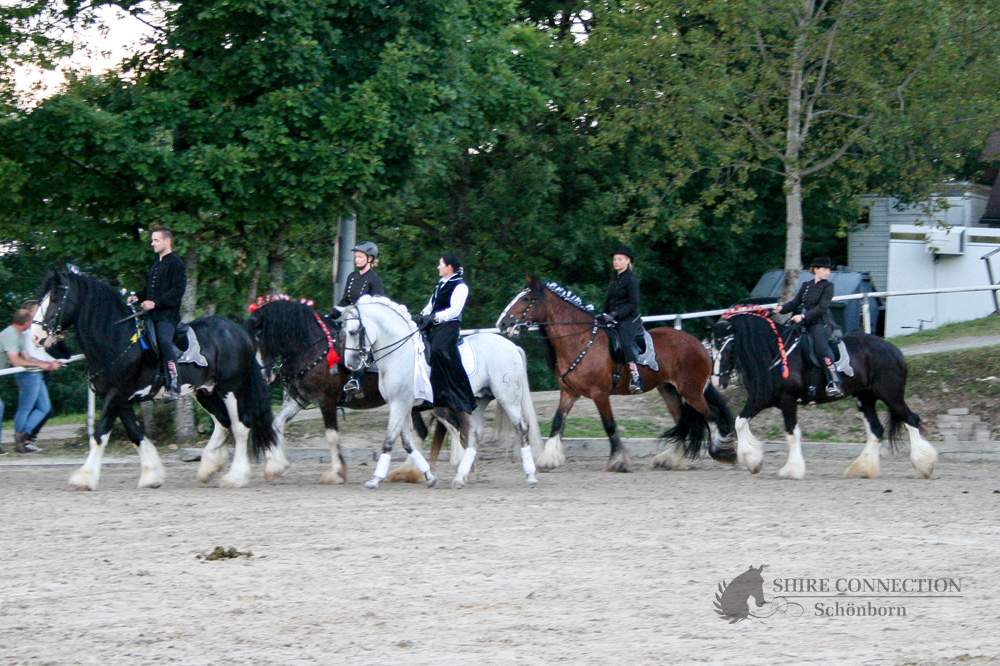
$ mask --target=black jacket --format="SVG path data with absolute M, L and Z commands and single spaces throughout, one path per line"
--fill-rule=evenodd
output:
M 781 304 L 782 313 L 793 314 L 799 313 L 803 314 L 803 325 L 823 324 L 835 325 L 830 311 L 830 307 L 834 293 L 834 285 L 826 279 L 818 282 L 812 280 L 802 285 L 797 294 L 791 301 Z
M 620 274 L 616 272 L 610 279 L 607 297 L 603 307 L 602 312 L 611 314 L 617 322 L 623 322 L 640 318 L 639 299 L 639 281 L 630 267 L 629 268 Z
M 340 307 L 355 305 L 361 296 L 367 294 L 375 296 L 385 294 L 384 284 L 382 280 L 372 268 L 363 274 L 357 271 L 353 271 L 348 277 L 345 287 L 343 297 L 337 305 Z
M 180 320 L 180 308 L 182 299 L 186 289 L 186 271 L 184 261 L 175 253 L 171 252 L 162 258 L 157 257 L 148 271 L 145 283 L 136 295 L 139 302 L 147 300 L 153 301 L 156 307 L 148 313 L 153 322 L 168 321 L 177 324 Z

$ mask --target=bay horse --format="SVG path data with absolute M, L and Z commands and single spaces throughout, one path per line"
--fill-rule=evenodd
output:
M 66 327 L 75 327 L 77 340 L 86 358 L 89 381 L 104 405 L 89 444 L 89 453 L 83 466 L 71 476 L 69 483 L 72 488 L 95 490 L 99 484 L 101 461 L 115 420 L 120 418 L 139 455 L 142 471 L 138 484 L 139 488 L 157 488 L 164 482 L 164 468 L 153 444 L 145 435 L 135 415 L 133 403 L 165 395 L 164 386 L 154 385 L 159 362 L 146 357 L 132 311 L 118 292 L 107 285 L 80 273 L 51 272 L 40 289 L 40 305 L 31 329 L 36 344 L 49 347 L 64 335 Z M 219 481 L 223 487 L 242 487 L 249 481 L 250 465 L 247 447 L 255 458 L 276 447 L 269 393 L 249 337 L 240 325 L 224 317 L 205 317 L 188 323 L 198 342 L 205 366 L 183 362 L 177 364 L 183 396 L 192 393 L 213 418 L 214 430 L 202 454 L 198 477 L 203 482 L 226 464 L 226 430 L 231 430 L 236 446 L 231 470 Z
M 618 364 L 611 356 L 607 331 L 583 305 L 578 297 L 562 296 L 566 291 L 554 283 L 543 284 L 537 277 L 529 277 L 524 288 L 505 308 L 495 325 L 512 338 L 531 326 L 539 326 L 550 369 L 556 374 L 560 389 L 560 401 L 552 423 L 551 433 L 537 462 L 542 469 L 552 469 L 565 462 L 562 444 L 565 418 L 579 397 L 589 397 L 596 405 L 611 446 L 606 471 L 629 472 L 628 451 L 621 441 L 611 408 L 610 394 L 629 395 L 628 372 L 622 372 L 618 382 L 612 381 Z M 675 426 L 662 434 L 660 438 L 673 444 L 652 459 L 652 468 L 683 469 L 686 457 L 696 459 L 707 440 L 709 454 L 717 461 L 731 463 L 735 461 L 735 452 L 729 442 L 734 429 L 734 419 L 723 397 L 709 382 L 712 365 L 707 350 L 693 335 L 671 328 L 658 328 L 650 331 L 659 368 L 656 372 L 643 365 L 639 366 L 644 392 L 656 388 L 675 421 Z
M 379 390 L 390 406 L 390 416 L 382 452 L 372 478 L 364 486 L 374 490 L 385 477 L 393 444 L 398 437 L 418 469 L 424 474 L 430 487 L 437 481 L 419 450 L 412 447 L 409 421 L 406 417 L 411 408 L 431 399 L 429 380 L 420 381 L 428 392 L 422 393 L 415 388 L 424 371 L 423 361 L 417 356 L 423 352 L 423 344 L 415 324 L 406 308 L 382 296 L 364 295 L 357 304 L 343 310 L 344 364 L 349 370 L 357 370 L 375 361 L 379 370 Z M 476 334 L 464 338 L 463 343 L 471 349 L 475 362 L 473 370 L 466 369 L 477 405 L 471 415 L 458 414 L 460 431 L 466 437 L 466 447 L 452 483 L 454 488 L 462 488 L 467 482 L 482 434 L 487 405 L 495 398 L 499 405 L 497 421 L 500 432 L 510 432 L 519 443 L 522 466 L 529 487 L 536 484 L 533 449 L 540 447 L 540 436 L 527 375 L 527 361 L 523 350 L 504 338 L 494 334 Z M 449 409 L 433 408 L 439 423 L 449 423 Z M 457 447 L 458 438 L 453 434 L 453 448 Z
M 798 343 L 804 335 L 800 327 L 785 326 L 774 321 L 769 311 L 753 305 L 738 305 L 729 309 L 712 327 L 713 376 L 724 389 L 733 370 L 738 370 L 747 391 L 747 400 L 736 422 L 738 461 L 754 474 L 762 468 L 763 445 L 750 431 L 749 420 L 768 407 L 780 408 L 783 416 L 789 452 L 787 461 L 778 473 L 779 478 L 800 479 L 804 477 L 806 468 L 801 449 L 801 430 L 797 424 L 798 404 L 833 402 L 842 398 L 828 397 L 822 389 L 826 384 L 822 369 L 805 364 L 803 347 Z M 889 449 L 897 447 L 902 425 L 909 434 L 911 463 L 921 477 L 930 479 L 937 461 L 937 452 L 920 433 L 920 417 L 908 408 L 904 398 L 908 369 L 904 356 L 897 347 L 880 337 L 856 331 L 843 336 L 854 376 L 841 373 L 844 394 L 854 397 L 864 417 L 867 439 L 863 451 L 847 470 L 844 476 L 875 478 L 879 470 L 879 453 L 884 430 L 876 409 L 878 399 L 889 408 Z M 820 388 L 813 393 L 809 386 Z
M 316 405 L 320 410 L 324 424 L 324 435 L 331 454 L 331 468 L 322 475 L 321 483 L 333 485 L 345 483 L 347 468 L 341 451 L 337 411 L 339 406 L 355 409 L 372 409 L 386 404 L 379 391 L 378 373 L 366 373 L 362 385 L 363 397 L 343 393 L 343 386 L 351 376 L 337 357 L 343 351 L 336 349 L 335 325 L 329 318 L 320 314 L 308 303 L 279 296 L 260 299 L 260 304 L 253 309 L 245 324 L 269 384 L 279 378 L 285 393 L 282 408 L 274 419 L 274 427 L 281 456 L 270 457 L 264 474 L 269 482 L 281 475 L 289 466 L 284 452 L 284 425 L 308 404 Z M 409 462 L 389 475 L 389 480 L 419 482 L 424 478 Z M 427 437 L 427 428 L 418 411 L 411 412 L 412 427 L 421 441 Z

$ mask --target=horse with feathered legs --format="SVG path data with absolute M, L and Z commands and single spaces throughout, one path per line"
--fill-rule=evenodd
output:
M 542 469 L 553 469 L 565 462 L 562 439 L 566 416 L 579 397 L 587 396 L 596 404 L 611 445 L 606 471 L 628 472 L 628 453 L 621 441 L 611 408 L 610 394 L 629 395 L 628 372 L 622 372 L 618 382 L 614 380 L 617 363 L 611 356 L 607 327 L 599 323 L 578 297 L 557 295 L 566 291 L 553 283 L 543 284 L 537 277 L 528 277 L 525 288 L 508 304 L 497 321 L 497 327 L 512 338 L 533 325 L 539 327 L 550 369 L 557 375 L 560 388 L 560 400 L 552 425 L 551 434 L 536 462 Z M 702 344 L 690 334 L 671 328 L 658 328 L 650 331 L 659 370 L 639 365 L 644 391 L 656 388 L 675 421 L 675 426 L 660 435 L 673 444 L 652 459 L 652 468 L 683 469 L 686 457 L 696 459 L 707 439 L 709 455 L 719 462 L 732 463 L 736 458 L 730 442 L 734 428 L 734 418 L 720 393 L 709 382 L 712 361 Z
M 392 445 L 398 437 L 420 471 L 424 473 L 431 487 L 436 482 L 429 465 L 411 444 L 408 414 L 416 402 L 422 402 L 415 389 L 415 378 L 422 368 L 415 338 L 419 333 L 406 308 L 384 297 L 363 296 L 356 305 L 346 308 L 343 313 L 344 361 L 346 367 L 354 371 L 374 361 L 379 367 L 379 388 L 390 407 L 389 422 L 383 448 L 372 479 L 364 485 L 373 490 L 386 477 Z M 477 453 L 478 443 L 482 436 L 486 408 L 494 398 L 499 402 L 498 423 L 500 431 L 512 431 L 519 443 L 522 465 L 529 487 L 537 483 L 532 449 L 541 443 L 527 376 L 527 363 L 523 350 L 502 337 L 491 334 L 476 334 L 465 338 L 463 343 L 472 349 L 476 366 L 469 374 L 470 384 L 477 403 L 473 414 L 459 414 L 459 424 L 467 443 L 452 485 L 459 489 L 466 484 Z M 436 407 L 433 412 L 440 422 L 448 422 L 448 410 Z M 453 444 L 459 441 L 457 434 L 452 434 Z
M 114 421 L 120 418 L 141 459 L 142 471 L 138 486 L 154 488 L 163 484 L 165 470 L 154 446 L 145 435 L 135 415 L 132 403 L 165 394 L 164 386 L 154 386 L 159 363 L 145 356 L 130 308 L 116 291 L 95 279 L 72 272 L 50 274 L 40 290 L 40 305 L 31 329 L 36 344 L 48 347 L 62 337 L 66 327 L 74 326 L 79 344 L 85 356 L 90 383 L 103 401 L 103 409 L 92 436 L 87 462 L 70 477 L 70 487 L 94 490 L 99 484 L 101 462 Z M 221 479 L 221 486 L 238 487 L 248 483 L 250 471 L 248 444 L 254 457 L 276 448 L 269 394 L 249 336 L 239 325 L 223 317 L 206 317 L 189 323 L 207 365 L 177 363 L 182 394 L 194 393 L 197 400 L 211 414 L 215 428 L 202 454 L 199 480 L 206 481 L 209 475 L 226 465 L 225 432 L 230 429 L 237 445 L 231 470 Z
M 714 362 L 713 378 L 724 389 L 732 370 L 738 370 L 747 391 L 747 400 L 736 422 L 738 460 L 753 474 L 761 471 L 764 445 L 750 432 L 749 420 L 765 409 L 775 407 L 782 411 L 789 450 L 788 460 L 778 473 L 781 478 L 802 479 L 806 468 L 801 449 L 801 431 L 797 424 L 797 406 L 812 401 L 823 403 L 841 399 L 828 396 L 821 390 L 811 393 L 808 387 L 825 386 L 823 369 L 804 365 L 801 328 L 780 325 L 772 319 L 769 311 L 753 305 L 738 305 L 728 310 L 712 328 L 712 343 Z M 937 459 L 937 453 L 921 434 L 919 416 L 910 410 L 904 398 L 908 368 L 904 357 L 897 347 L 878 336 L 853 331 L 843 337 L 854 376 L 842 375 L 843 392 L 854 397 L 863 415 L 867 436 L 866 446 L 844 476 L 875 478 L 879 470 L 879 455 L 884 429 L 876 411 L 876 401 L 881 400 L 889 409 L 889 447 L 896 448 L 902 425 L 907 430 L 910 442 L 910 462 L 922 478 L 931 478 Z
M 281 456 L 269 456 L 265 474 L 268 481 L 275 479 L 287 469 L 289 463 L 283 453 L 285 424 L 308 404 L 319 406 L 324 424 L 325 436 L 331 455 L 331 468 L 324 473 L 321 480 L 325 484 L 341 484 L 347 481 L 346 465 L 341 452 L 337 410 L 340 405 L 354 409 L 372 409 L 386 404 L 379 391 L 378 373 L 367 373 L 362 383 L 363 397 L 343 393 L 343 387 L 350 375 L 336 357 L 329 354 L 335 346 L 331 322 L 308 304 L 281 297 L 264 303 L 253 309 L 244 326 L 253 341 L 268 384 L 279 377 L 285 392 L 282 408 L 273 421 Z M 412 482 L 422 481 L 424 477 L 408 459 L 406 464 L 388 475 L 388 479 Z M 427 437 L 427 427 L 416 408 L 411 414 L 412 427 L 421 441 Z M 420 442 L 413 444 L 419 450 Z M 330 362 L 335 364 L 331 371 Z

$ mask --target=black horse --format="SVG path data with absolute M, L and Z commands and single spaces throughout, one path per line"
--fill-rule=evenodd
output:
M 338 406 L 354 409 L 372 409 L 386 404 L 379 391 L 378 373 L 367 373 L 362 384 L 363 396 L 359 398 L 343 392 L 343 387 L 350 375 L 338 358 L 343 345 L 335 336 L 333 323 L 306 303 L 280 297 L 273 300 L 265 299 L 248 317 L 245 327 L 253 342 L 269 383 L 280 377 L 285 394 L 282 408 L 273 422 L 279 443 L 273 455 L 269 454 L 265 474 L 268 481 L 272 480 L 287 470 L 288 462 L 283 450 L 285 424 L 308 404 L 318 405 L 323 418 L 326 440 L 331 452 L 331 467 L 321 478 L 323 484 L 340 484 L 346 482 L 346 466 L 341 452 L 337 413 Z M 389 481 L 423 482 L 424 476 L 408 461 L 389 476 Z M 411 415 L 415 433 L 422 439 L 426 438 L 429 430 L 415 409 Z M 331 357 L 330 352 L 335 346 L 338 353 Z M 335 363 L 336 370 L 331 372 L 330 363 Z
M 101 461 L 113 422 L 119 417 L 139 453 L 142 469 L 138 487 L 159 487 L 164 479 L 164 468 L 153 444 L 146 437 L 135 416 L 133 403 L 165 394 L 162 383 L 157 381 L 158 364 L 143 347 L 130 308 L 114 289 L 92 278 L 72 272 L 50 273 L 40 290 L 40 305 L 31 330 L 37 344 L 49 346 L 63 336 L 66 328 L 74 325 L 79 345 L 85 354 L 90 383 L 103 401 L 103 409 L 94 431 L 86 463 L 70 477 L 70 487 L 92 490 L 98 487 Z M 255 457 L 276 446 L 269 394 L 250 339 L 239 325 L 224 317 L 205 317 L 188 324 L 200 349 L 197 363 L 179 362 L 179 378 L 184 394 L 194 393 L 197 400 L 211 415 L 216 426 L 203 454 L 198 480 L 205 481 L 226 463 L 225 431 L 230 428 L 237 446 L 232 467 L 220 485 L 235 487 L 246 485 L 250 472 L 247 444 Z
M 778 407 L 783 414 L 789 448 L 788 460 L 778 473 L 781 478 L 802 479 L 805 473 L 805 464 L 801 451 L 801 431 L 797 425 L 797 405 L 811 402 L 824 403 L 840 399 L 825 396 L 823 370 L 813 364 L 804 364 L 803 335 L 800 327 L 786 327 L 771 319 L 770 312 L 759 307 L 739 305 L 729 309 L 712 328 L 713 379 L 724 388 L 732 371 L 738 370 L 747 392 L 747 400 L 736 422 L 738 461 L 754 474 L 761 470 L 764 446 L 749 430 L 749 420 L 768 407 Z M 904 399 L 908 367 L 900 350 L 880 337 L 855 331 L 844 336 L 843 341 L 849 354 L 853 377 L 841 372 L 844 393 L 855 398 L 866 423 L 867 442 L 863 451 L 846 472 L 845 476 L 876 477 L 879 469 L 879 452 L 884 429 L 876 411 L 876 401 L 881 400 L 889 410 L 889 447 L 898 445 L 901 426 L 905 426 L 910 439 L 910 461 L 922 478 L 931 478 L 937 459 L 937 451 L 921 436 L 919 416 L 909 409 Z

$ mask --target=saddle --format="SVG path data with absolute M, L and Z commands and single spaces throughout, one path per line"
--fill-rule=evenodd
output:
M 193 329 L 184 323 L 180 323 L 176 326 L 173 342 L 179 352 L 177 362 L 207 367 L 208 361 L 201 352 L 201 345 Z M 140 339 L 140 344 L 147 353 L 147 359 L 157 365 L 160 357 L 160 352 L 153 327 L 147 325 L 142 328 Z
M 833 362 L 837 371 L 850 377 L 854 377 L 854 370 L 850 363 L 850 356 L 843 339 L 843 331 L 835 326 L 830 334 L 830 347 L 834 355 Z M 803 331 L 800 335 L 797 344 L 802 346 L 802 356 L 805 364 L 821 370 L 825 369 L 821 357 L 816 350 L 811 335 Z
M 655 372 L 659 370 L 654 347 L 652 339 L 648 331 L 643 328 L 635 339 L 638 349 L 637 362 L 641 365 L 648 367 Z M 626 362 L 620 333 L 617 329 L 610 327 L 605 329 L 609 342 L 609 352 L 612 359 L 617 365 L 624 365 Z

